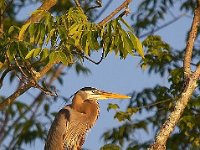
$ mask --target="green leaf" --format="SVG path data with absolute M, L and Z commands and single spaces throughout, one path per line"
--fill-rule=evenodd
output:
M 88 56 L 90 54 L 89 47 L 89 42 L 87 38 L 88 31 L 85 31 L 83 34 L 83 35 L 81 39 L 82 49 L 83 49 L 85 54 Z
M 127 112 L 131 114 L 132 115 L 139 111 L 139 109 L 134 107 L 129 107 L 128 109 L 127 107 Z
M 80 24 L 73 24 L 69 29 L 69 36 L 74 35 L 82 25 Z
M 15 27 L 13 26 L 11 26 L 8 31 L 8 34 L 11 34 L 15 29 Z
M 119 19 L 131 32 L 134 33 L 134 31 L 132 27 L 121 17 L 119 17 Z
M 48 43 L 53 35 L 54 35 L 56 30 L 55 29 L 54 27 L 53 29 L 51 29 L 46 39 L 46 44 L 48 44 Z
M 38 43 L 40 39 L 41 31 L 41 26 L 42 26 L 40 22 L 39 24 L 37 24 L 35 32 L 35 44 L 39 44 Z
M 121 150 L 119 146 L 114 144 L 108 144 L 104 145 L 104 146 L 99 149 L 101 150 Z
M 143 59 L 144 57 L 144 53 L 142 43 L 140 41 L 135 35 L 128 31 L 128 33 L 133 44 L 134 48 Z
M 28 51 L 27 47 L 27 44 L 28 43 L 24 42 L 21 41 L 17 43 L 17 49 L 19 54 L 22 59 L 25 59 L 26 54 L 27 55 Z
M 29 22 L 25 24 L 24 24 L 21 29 L 19 33 L 18 39 L 21 41 L 24 39 L 24 34 L 31 23 Z
M 59 59 L 60 58 L 57 53 L 59 52 L 56 51 L 54 51 L 50 53 L 49 58 L 49 63 L 56 63 Z
M 126 39 L 126 35 L 127 37 L 126 33 L 123 32 L 123 28 L 121 31 L 120 29 L 120 33 L 119 31 L 120 35 L 121 43 L 120 41 L 121 45 L 120 43 L 120 55 L 122 58 L 126 58 L 127 54 L 128 56 L 128 51 L 132 51 L 132 50 L 128 43 Z
M 120 111 L 116 113 L 114 117 L 115 118 L 119 119 L 117 120 L 121 122 L 122 121 L 127 120 L 125 119 L 130 120 L 130 115 L 128 113 L 121 111 Z
M 119 109 L 119 106 L 116 104 L 109 103 L 108 108 L 107 106 L 107 111 L 111 110 L 109 109 L 115 109 L 113 110 Z
M 41 61 L 45 60 L 48 56 L 49 54 L 49 50 L 46 48 L 44 48 L 41 53 L 40 56 L 41 54 L 40 58 L 41 60 L 39 61 Z
M 40 48 L 37 48 L 34 50 L 33 57 L 39 56 L 37 55 L 40 53 L 41 49 Z
M 122 32 L 120 32 L 121 34 L 120 35 L 122 36 L 122 40 L 124 43 L 124 48 L 123 52 L 124 50 L 124 55 L 125 57 L 123 58 L 126 58 L 127 54 L 126 50 L 127 51 L 129 51 L 127 52 L 133 56 L 134 55 L 133 50 L 133 45 L 131 41 L 127 35 L 127 34 L 123 29 L 119 30 Z
M 60 38 L 63 42 L 64 41 L 67 39 L 66 34 L 67 31 L 66 31 L 65 27 L 60 25 L 58 28 L 58 32 L 60 36 Z
M 118 27 L 118 23 L 117 19 L 112 20 L 112 24 L 111 22 L 113 28 L 115 32 L 119 29 Z
M 30 39 L 30 43 L 34 43 L 35 38 L 34 34 L 35 36 L 35 24 L 31 24 L 29 27 L 29 31 Z
M 28 59 L 32 57 L 32 56 L 36 57 L 39 53 L 41 49 L 40 48 L 37 48 L 30 50 L 26 56 L 25 55 L 25 59 Z
M 44 25 L 41 25 L 40 32 L 40 37 L 38 43 L 40 46 L 41 48 L 44 42 L 46 32 L 45 29 Z
M 65 65 L 69 64 L 68 63 L 66 54 L 64 52 L 60 51 L 61 52 L 58 52 L 59 57 L 61 62 Z

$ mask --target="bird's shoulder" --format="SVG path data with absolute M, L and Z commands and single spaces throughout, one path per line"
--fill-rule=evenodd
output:
M 71 107 L 72 106 L 68 105 L 64 107 L 57 113 L 56 118 L 63 118 L 61 119 L 65 118 L 65 120 L 69 120 L 70 119 Z

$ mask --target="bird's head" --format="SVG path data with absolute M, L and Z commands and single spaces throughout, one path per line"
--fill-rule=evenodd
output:
M 101 90 L 91 87 L 85 87 L 83 88 L 76 92 L 78 93 L 75 94 L 79 94 L 82 98 L 84 100 L 97 100 L 112 99 L 127 99 L 131 97 L 124 95 L 121 94 L 108 92 Z

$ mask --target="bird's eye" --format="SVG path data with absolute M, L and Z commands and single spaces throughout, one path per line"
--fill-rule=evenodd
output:
M 95 93 L 95 90 L 92 90 L 92 93 Z

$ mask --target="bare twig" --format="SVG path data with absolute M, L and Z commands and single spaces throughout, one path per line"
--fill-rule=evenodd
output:
M 10 66 L 11 70 L 13 70 L 14 73 L 18 79 L 24 83 L 23 79 L 20 77 L 15 69 L 13 69 L 13 67 L 10 62 L 9 59 L 8 55 L 7 54 L 5 55 L 9 68 Z
M 98 23 L 101 27 L 102 26 L 105 24 L 111 19 L 118 13 L 123 9 L 127 7 L 132 0 L 127 0 L 123 3 L 117 8 L 109 15 L 104 19 L 100 22 Z
M 169 102 L 170 102 L 174 99 L 169 98 L 171 99 L 167 99 L 156 102 L 149 104 L 140 106 L 138 107 L 134 107 L 138 109 L 148 108 L 161 104 Z
M 14 58 L 15 62 L 21 73 L 21 74 L 27 78 L 28 78 L 28 77 L 25 72 L 24 72 L 22 68 L 19 64 L 18 61 L 14 55 Z
M 97 65 L 99 65 L 102 61 L 104 57 L 104 48 L 103 48 L 101 57 L 99 61 L 97 62 L 92 59 L 91 58 L 86 56 L 86 55 L 83 54 L 83 57 L 87 59 L 89 61 Z
M 102 5 L 101 1 L 97 0 L 96 1 L 97 5 L 91 7 L 86 10 L 85 13 L 86 13 L 91 10 L 94 9 L 101 7 L 102 7 Z
M 200 67 L 199 65 L 194 73 L 191 73 L 190 65 L 191 61 L 192 52 L 194 45 L 195 40 L 197 35 L 197 31 L 200 23 L 200 0 L 198 0 L 198 4 L 195 10 L 194 17 L 192 25 L 187 43 L 185 56 L 184 61 L 184 74 L 186 78 L 186 85 L 183 92 L 180 97 L 177 101 L 174 108 L 173 112 L 170 114 L 168 118 L 162 126 L 160 130 L 156 136 L 154 144 L 150 146 L 149 150 L 165 150 L 166 148 L 166 144 L 167 140 L 177 124 L 180 118 L 192 95 L 192 94 L 197 86 L 197 82 L 199 78 L 200 72 Z

